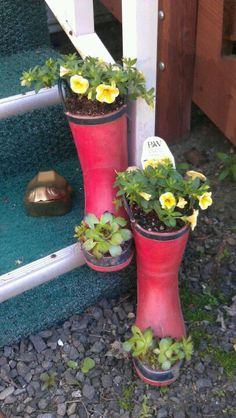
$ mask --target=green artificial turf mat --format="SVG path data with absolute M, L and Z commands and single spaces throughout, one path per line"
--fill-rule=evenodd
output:
M 62 109 L 61 105 L 35 110 L 24 114 L 15 116 L 4 120 L 0 120 L 0 181 L 11 176 L 34 171 L 41 171 L 49 167 L 53 167 L 55 163 L 69 160 L 71 158 L 76 155 L 75 148 L 70 130 L 65 116 Z
M 47 20 L 45 4 L 44 0 L 0 0 L 0 23 L 1 33 L 0 52 L 0 56 L 13 54 L 20 51 L 24 51 L 37 48 L 44 45 L 44 46 L 49 45 L 49 37 L 47 25 Z
M 80 313 L 100 299 L 107 297 L 115 297 L 129 289 L 135 285 L 136 270 L 133 264 L 120 272 L 110 273 L 99 273 L 92 270 L 85 265 L 69 273 L 11 299 L 0 304 L 0 347 L 11 344 L 22 338 L 39 331 L 51 327 L 55 324 L 66 319 L 73 314 Z
M 13 54 L 8 56 L 0 56 L 0 76 L 1 80 L 0 91 L 0 99 L 19 94 L 24 94 L 25 92 L 33 90 L 33 88 L 22 87 L 20 83 L 20 79 L 22 72 L 34 67 L 34 66 L 43 64 L 48 58 L 57 58 L 59 55 L 56 51 L 48 47 L 39 47 L 34 50 L 30 50 Z
M 72 211 L 62 216 L 42 217 L 33 217 L 27 214 L 23 204 L 23 199 L 28 182 L 34 177 L 37 172 L 30 172 L 10 177 L 6 179 L 0 178 L 0 217 L 1 221 L 0 228 L 0 275 L 25 264 L 29 263 L 74 243 L 77 241 L 73 238 L 74 232 L 74 226 L 78 224 L 83 217 L 84 202 L 82 176 L 77 156 L 65 162 L 44 166 L 47 169 L 54 169 L 66 178 L 74 190 Z

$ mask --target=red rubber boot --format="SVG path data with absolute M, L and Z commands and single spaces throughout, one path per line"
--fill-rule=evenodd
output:
M 113 186 L 116 176 L 116 171 L 123 171 L 127 168 L 128 164 L 127 135 L 127 121 L 126 108 L 125 106 L 117 111 L 103 116 L 93 117 L 86 117 L 76 116 L 66 112 L 66 113 L 73 136 L 81 166 L 83 174 L 85 199 L 85 213 L 93 213 L 99 218 L 103 212 L 108 211 L 116 215 L 127 217 L 123 207 L 116 211 L 113 201 L 116 199 L 116 190 Z
M 151 327 L 155 335 L 161 338 L 169 336 L 176 339 L 180 339 L 185 336 L 185 327 L 180 303 L 178 287 L 178 272 L 189 234 L 189 227 L 185 226 L 181 230 L 171 233 L 156 233 L 146 231 L 137 224 L 133 224 L 133 228 L 137 260 L 137 274 L 138 278 L 137 289 L 137 306 L 136 325 L 142 330 Z

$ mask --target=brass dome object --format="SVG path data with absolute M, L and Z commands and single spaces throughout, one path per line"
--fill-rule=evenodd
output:
M 72 206 L 72 202 L 71 195 L 73 190 L 66 179 L 53 170 L 48 171 L 43 171 L 38 173 L 28 184 L 25 195 L 24 200 L 26 211 L 32 216 L 54 216 L 63 215 L 70 211 Z

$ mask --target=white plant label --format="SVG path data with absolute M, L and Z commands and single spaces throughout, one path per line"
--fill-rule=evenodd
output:
M 148 137 L 145 141 L 144 140 L 141 160 L 142 168 L 145 168 L 146 164 L 148 160 L 158 160 L 156 161 L 161 160 L 168 158 L 171 162 L 172 163 L 174 168 L 175 168 L 175 161 L 174 157 L 166 143 L 162 138 L 155 136 L 151 136 L 153 137 Z

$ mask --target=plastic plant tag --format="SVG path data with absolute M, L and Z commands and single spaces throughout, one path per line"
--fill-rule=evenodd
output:
M 165 141 L 161 138 L 157 136 L 151 136 L 153 137 L 148 137 L 145 141 L 144 140 L 141 160 L 142 168 L 145 168 L 148 164 L 149 166 L 148 162 L 150 162 L 150 165 L 155 165 L 156 160 L 157 161 L 169 159 L 175 169 L 175 159 Z

